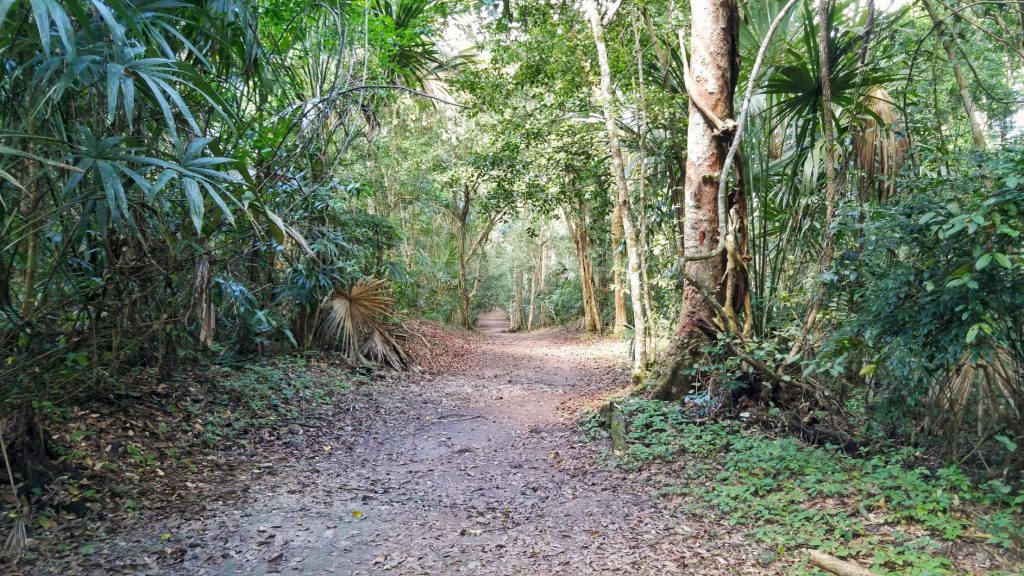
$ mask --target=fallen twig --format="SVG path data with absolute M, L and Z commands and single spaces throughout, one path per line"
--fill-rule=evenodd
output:
M 465 421 L 482 418 L 482 415 L 474 415 L 472 416 L 468 416 L 457 418 L 445 419 L 447 418 L 439 418 L 435 420 L 435 422 L 444 423 L 449 423 Z
M 810 564 L 828 571 L 839 576 L 876 576 L 869 570 L 855 563 L 839 559 L 825 553 L 815 550 L 808 550 L 809 560 Z

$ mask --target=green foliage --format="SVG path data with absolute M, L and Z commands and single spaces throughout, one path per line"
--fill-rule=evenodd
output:
M 0 116 L 4 126 L 0 153 L 0 355 L 0 398 L 26 399 L 42 393 L 62 396 L 82 382 L 115 384 L 118 370 L 145 365 L 166 369 L 203 356 L 206 351 L 252 354 L 308 345 L 324 295 L 365 277 L 396 278 L 403 273 L 393 258 L 400 236 L 394 222 L 371 207 L 376 181 L 355 167 L 369 157 L 382 112 L 398 102 L 398 91 L 381 94 L 363 87 L 399 84 L 425 89 L 456 64 L 436 42 L 451 6 L 430 1 L 365 1 L 336 4 L 231 1 L 208 3 L 34 0 L 0 3 L 0 41 L 4 46 Z M 357 136 L 366 136 L 367 150 L 354 151 Z
M 850 245 L 837 261 L 834 296 L 850 312 L 837 314 L 843 323 L 827 342 L 814 367 L 835 374 L 861 373 L 878 381 L 891 415 L 898 416 L 933 408 L 936 395 L 959 396 L 960 386 L 969 386 L 961 403 L 938 405 L 939 410 L 963 411 L 967 403 L 976 405 L 978 394 L 993 396 L 990 416 L 1018 437 L 1022 434 L 1020 413 L 1011 406 L 1020 405 L 1018 368 L 1024 360 L 1024 258 L 1019 248 L 1024 230 L 1024 166 L 1019 149 L 1010 148 L 978 163 L 971 171 L 931 177 L 920 175 L 906 178 L 904 187 L 908 194 L 902 201 L 874 209 L 862 224 L 854 213 L 840 226 Z M 988 366 L 994 376 L 983 381 L 964 373 L 974 366 Z M 992 422 L 984 421 L 977 426 L 987 428 Z
M 782 552 L 811 546 L 841 556 L 873 556 L 877 565 L 895 574 L 953 574 L 952 564 L 939 552 L 940 544 L 983 532 L 990 543 L 1013 549 L 1024 542 L 1024 495 L 1000 483 L 976 485 L 955 465 L 932 471 L 918 464 L 912 451 L 885 453 L 866 459 L 850 457 L 828 448 L 811 447 L 791 438 L 773 439 L 730 423 L 694 424 L 675 403 L 634 399 L 621 404 L 628 423 L 629 448 L 620 465 L 634 468 L 656 460 L 686 460 L 688 474 L 654 493 L 660 496 L 691 494 L 699 498 L 729 524 L 746 526 L 748 537 L 772 545 Z M 923 529 L 928 536 L 913 535 Z
M 303 419 L 304 411 L 329 402 L 335 393 L 349 389 L 353 383 L 344 380 L 315 378 L 302 356 L 280 358 L 272 364 L 263 363 L 239 368 L 215 366 L 205 378 L 209 378 L 205 397 L 192 399 L 182 407 L 191 417 L 190 428 L 200 431 L 200 439 L 208 445 L 215 445 L 223 439 L 235 439 L 255 429 L 298 423 Z

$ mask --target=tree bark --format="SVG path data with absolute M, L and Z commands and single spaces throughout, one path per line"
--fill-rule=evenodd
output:
M 684 247 L 686 254 L 712 252 L 719 242 L 718 191 L 719 179 L 729 177 L 722 173 L 727 152 L 727 142 L 716 134 L 716 130 L 695 102 L 698 98 L 704 107 L 720 119 L 732 118 L 733 99 L 738 71 L 738 8 L 735 0 L 691 0 L 691 26 L 690 93 L 685 190 L 685 214 Z M 657 397 L 678 397 L 690 391 L 694 380 L 688 370 L 700 353 L 700 348 L 722 329 L 722 320 L 717 318 L 726 297 L 727 250 L 714 257 L 687 261 L 680 316 L 670 349 L 668 364 L 652 393 Z M 729 273 L 743 275 L 743 267 L 734 267 Z
M 621 214 L 627 254 L 629 286 L 633 317 L 634 339 L 633 372 L 635 376 L 639 375 L 647 366 L 646 333 L 646 324 L 643 306 L 643 289 L 641 281 L 639 249 L 637 245 L 637 236 L 631 212 L 631 204 L 613 108 L 611 72 L 604 36 L 604 30 L 596 0 L 586 0 L 584 4 L 589 17 L 597 51 L 600 74 L 600 86 L 599 97 L 606 124 L 609 151 L 612 159 L 612 169 L 616 184 L 619 210 Z
M 538 294 L 542 295 L 546 293 L 547 285 L 546 281 L 547 275 L 547 260 L 548 238 L 545 238 L 545 233 L 543 223 L 540 228 L 539 235 L 540 246 L 539 249 L 539 264 L 540 270 Z M 544 301 L 542 300 L 538 302 L 538 326 L 542 327 L 547 324 Z
M 563 209 L 567 226 L 573 238 L 580 270 L 580 274 L 584 327 L 587 332 L 598 333 L 602 331 L 602 322 L 596 296 L 594 281 L 593 265 L 588 253 L 588 249 L 590 244 L 589 235 L 584 221 L 571 215 L 569 209 Z
M 459 306 L 459 316 L 461 325 L 467 329 L 472 329 L 471 316 L 471 302 L 468 285 L 467 274 L 467 265 L 464 258 L 460 257 L 459 268 L 459 289 L 460 293 Z
M 620 206 L 616 203 L 612 213 L 611 228 L 610 232 L 612 260 L 612 281 L 614 301 L 614 319 L 613 332 L 617 334 L 622 332 L 628 323 L 628 317 L 623 279 L 624 268 L 621 248 L 623 237 L 623 224 Z
M 644 62 L 636 11 L 634 11 L 632 23 L 635 47 L 639 96 L 638 125 L 638 149 L 639 159 L 637 163 L 639 209 L 637 213 L 639 227 L 638 242 L 640 261 L 641 281 L 643 288 L 643 303 L 647 329 L 644 335 L 647 342 L 646 346 L 652 362 L 656 361 L 657 351 L 654 345 L 654 324 L 655 318 L 652 308 L 653 295 L 648 274 L 647 255 L 649 238 L 647 225 L 646 174 L 646 144 L 647 122 L 646 98 L 644 88 Z
M 478 288 L 480 280 L 480 275 L 479 271 L 482 264 L 483 250 L 493 228 L 502 217 L 503 213 L 492 214 L 470 245 L 468 241 L 469 229 L 469 219 L 474 191 L 473 187 L 467 184 L 463 186 L 462 193 L 461 205 L 456 201 L 451 213 L 458 226 L 458 266 L 459 310 L 460 322 L 465 329 L 472 329 L 471 308 L 472 300 Z M 472 260 L 478 253 L 481 260 L 478 261 L 476 278 L 470 288 L 468 268 Z

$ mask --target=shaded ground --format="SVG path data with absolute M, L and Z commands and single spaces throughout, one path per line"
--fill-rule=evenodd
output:
M 95 536 L 97 552 L 43 560 L 33 573 L 252 574 L 296 573 L 317 574 L 771 574 L 765 551 L 708 523 L 703 514 L 687 514 L 683 506 L 650 497 L 655 483 L 643 476 L 610 469 L 602 460 L 603 443 L 580 443 L 574 423 L 578 410 L 623 382 L 621 343 L 608 340 L 581 341 L 578 335 L 561 332 L 514 334 L 469 335 L 433 350 L 437 356 L 455 355 L 442 374 L 386 383 L 348 406 L 335 406 L 334 421 L 315 429 L 296 429 L 293 439 L 256 455 L 257 463 L 237 469 L 210 486 L 210 496 L 187 509 L 148 513 L 131 531 Z M 484 317 L 485 325 L 501 319 L 495 314 Z
M 502 310 L 496 309 L 479 316 L 477 323 L 477 330 L 483 333 L 492 334 L 507 332 L 511 329 L 511 322 L 506 312 Z

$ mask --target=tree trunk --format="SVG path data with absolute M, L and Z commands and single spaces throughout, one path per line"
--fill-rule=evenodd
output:
M 639 375 L 647 366 L 646 336 L 646 325 L 643 307 L 643 288 L 641 283 L 639 250 L 631 212 L 631 205 L 620 144 L 618 139 L 615 114 L 613 108 L 611 73 L 600 14 L 595 0 L 586 0 L 585 4 L 596 46 L 600 71 L 600 89 L 599 96 L 604 113 L 613 173 L 615 180 L 626 246 L 630 295 L 632 305 L 634 336 L 633 376 Z
M 467 264 L 464 255 L 460 255 L 459 264 L 459 311 L 460 321 L 463 327 L 467 329 L 472 329 L 470 310 L 471 306 L 467 274 Z
M 24 255 L 25 269 L 22 277 L 23 293 L 20 313 L 23 321 L 27 321 L 34 311 L 38 295 L 35 288 L 38 259 L 37 251 L 38 243 L 38 237 L 42 232 L 43 227 L 42 222 L 37 216 L 42 210 L 42 205 L 46 197 L 46 187 L 44 183 L 36 180 L 36 162 L 30 162 L 24 172 L 24 177 L 23 181 L 27 187 L 21 196 L 19 203 L 19 213 L 22 218 L 25 234 L 25 248 Z
M 580 270 L 580 274 L 584 327 L 587 332 L 598 333 L 602 331 L 602 323 L 597 302 L 594 280 L 593 265 L 588 253 L 590 242 L 586 226 L 582 219 L 574 219 L 567 210 L 563 210 L 567 226 L 573 238 Z
M 464 328 L 471 329 L 469 294 L 467 271 L 469 257 L 467 250 L 468 223 L 472 194 L 468 185 L 463 185 L 462 194 L 462 203 L 455 215 L 457 220 L 458 228 L 458 264 L 459 314 L 461 323 Z
M 738 70 L 738 8 L 735 0 L 691 0 L 691 41 L 690 76 L 693 80 L 690 96 L 685 185 L 685 214 L 684 249 L 687 255 L 712 252 L 719 243 L 718 192 L 719 178 L 728 178 L 722 171 L 727 151 L 727 142 L 717 136 L 714 127 L 694 103 L 695 98 L 720 119 L 732 118 L 733 98 Z M 721 330 L 723 320 L 715 316 L 725 302 L 726 287 L 727 255 L 726 251 L 711 258 L 688 260 L 685 265 L 686 278 L 678 326 L 670 348 L 667 368 L 653 392 L 656 397 L 679 397 L 689 392 L 695 379 L 687 371 L 699 356 L 701 347 Z M 743 268 L 739 267 L 729 271 L 733 274 L 743 274 Z
M 819 51 L 819 80 L 821 85 L 822 125 L 825 152 L 826 196 L 826 212 L 824 226 L 825 236 L 818 265 L 818 276 L 830 267 L 834 251 L 834 237 L 831 231 L 837 200 L 835 165 L 834 130 L 832 118 L 832 101 L 830 59 L 828 48 L 829 23 L 827 0 L 818 0 L 816 11 L 818 27 L 817 40 Z M 822 288 L 816 288 L 799 337 L 794 343 L 784 362 L 791 363 L 798 358 L 814 326 L 822 301 Z
M 542 296 L 546 293 L 547 253 L 548 240 L 545 236 L 544 227 L 542 224 L 539 231 L 540 250 L 539 251 L 539 262 L 540 272 L 538 294 Z M 545 307 L 542 299 L 538 303 L 538 326 L 542 327 L 546 325 Z
M 530 299 L 527 326 L 527 330 L 529 331 L 533 330 L 535 324 L 536 310 L 536 301 L 538 285 L 539 267 L 535 265 L 530 277 Z
M 979 151 L 986 150 L 987 144 L 983 128 L 979 119 L 976 107 L 969 90 L 968 84 L 957 56 L 952 36 L 947 30 L 943 21 L 936 12 L 929 0 L 920 0 L 942 40 L 942 45 L 951 63 L 961 99 L 967 114 L 971 128 L 974 148 Z
M 514 266 L 513 281 L 513 291 L 514 295 L 510 313 L 510 322 L 512 331 L 518 331 L 522 329 L 523 322 L 522 321 L 523 293 L 522 287 L 523 279 L 523 272 L 517 261 Z
M 622 332 L 628 323 L 628 317 L 623 279 L 624 266 L 621 248 L 623 236 L 623 222 L 620 208 L 617 201 L 612 213 L 610 236 L 612 259 L 612 281 L 614 301 L 614 319 L 613 332 L 617 334 Z
M 652 309 L 653 295 L 648 274 L 648 267 L 646 257 L 649 239 L 646 210 L 647 205 L 646 194 L 646 144 L 647 122 L 646 99 L 644 89 L 644 69 L 643 54 L 637 20 L 637 14 L 634 10 L 632 26 L 634 35 L 637 70 L 637 81 L 639 87 L 638 144 L 639 161 L 637 163 L 639 208 L 637 212 L 639 228 L 638 241 L 640 261 L 641 281 L 643 288 L 643 303 L 647 329 L 644 336 L 648 353 L 652 362 L 656 361 L 657 350 L 654 346 L 654 325 L 655 317 Z

